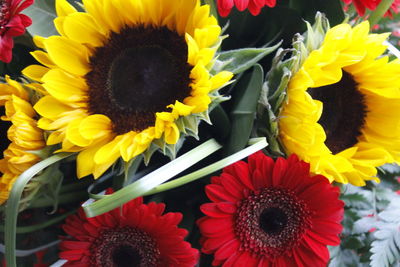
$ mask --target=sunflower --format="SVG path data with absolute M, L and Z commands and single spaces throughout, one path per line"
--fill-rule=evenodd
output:
M 60 258 L 68 261 L 64 266 L 98 267 L 123 266 L 170 267 L 174 266 L 189 267 L 195 266 L 198 260 L 199 252 L 182 239 L 189 233 L 183 229 L 176 227 L 182 219 L 182 214 L 170 212 L 163 214 L 166 204 L 152 202 L 144 205 L 141 197 L 125 203 L 122 207 L 93 218 L 86 218 L 83 209 L 79 210 L 78 214 L 68 217 L 63 227 L 64 231 L 70 236 L 64 238 L 60 245 Z
M 326 178 L 320 175 L 311 177 L 309 171 L 309 164 L 298 160 L 297 156 L 291 155 L 288 159 L 278 158 L 275 162 L 260 151 L 249 157 L 248 162 L 240 161 L 225 168 L 220 176 L 211 178 L 211 184 L 206 186 L 206 194 L 213 202 L 201 205 L 201 211 L 207 215 L 197 221 L 202 235 L 202 252 L 209 254 L 214 254 L 213 266 L 244 266 L 248 267 L 277 266 L 321 267 L 326 266 L 329 259 L 328 245 L 339 245 L 340 241 L 339 237 L 342 227 L 340 223 L 343 216 L 343 208 L 344 204 L 339 198 L 339 189 L 331 185 Z
M 364 22 L 352 28 L 349 24 L 340 24 L 328 30 L 319 48 L 311 51 L 299 69 L 290 80 L 287 92 L 287 100 L 283 105 L 279 118 L 280 138 L 284 147 L 289 154 L 296 153 L 303 160 L 310 163 L 312 172 L 326 176 L 330 181 L 334 180 L 341 183 L 349 183 L 359 186 L 365 185 L 365 180 L 380 180 L 376 177 L 377 167 L 386 163 L 400 163 L 400 60 L 389 61 L 388 56 L 381 55 L 387 49 L 383 43 L 389 34 L 369 34 L 369 22 Z
M 7 138 L 3 138 L 1 146 L 3 152 L 4 158 L 0 160 L 0 171 L 2 175 L 0 179 L 0 205 L 8 199 L 9 193 L 15 181 L 20 174 L 39 161 L 40 157 L 31 152 L 45 147 L 45 143 L 42 130 L 37 127 L 37 122 L 35 118 L 37 115 L 30 102 L 29 92 L 19 83 L 6 77 L 7 84 L 0 84 L 0 104 L 3 108 L 4 115 L 1 118 L 1 133 L 3 137 L 8 136 L 9 142 L 7 143 Z
M 91 174 L 97 178 L 121 156 L 124 162 L 128 162 L 142 153 L 146 156 L 154 151 L 154 147 L 165 149 L 176 144 L 185 133 L 197 133 L 197 125 L 201 118 L 208 118 L 208 106 L 222 98 L 216 91 L 232 78 L 231 72 L 219 72 L 213 76 L 208 72 L 214 62 L 213 57 L 221 41 L 221 30 L 215 18 L 209 15 L 211 8 L 207 5 L 201 6 L 199 0 L 102 0 L 83 0 L 84 12 L 79 12 L 64 0 L 56 0 L 56 8 L 58 16 L 54 21 L 57 29 L 61 36 L 52 36 L 48 38 L 36 38 L 35 43 L 45 51 L 36 51 L 32 54 L 42 65 L 30 65 L 24 71 L 25 76 L 42 83 L 48 94 L 39 100 L 34 108 L 43 117 L 39 121 L 39 127 L 51 132 L 47 141 L 49 145 L 61 143 L 63 147 L 58 151 L 78 152 L 77 167 L 78 178 Z

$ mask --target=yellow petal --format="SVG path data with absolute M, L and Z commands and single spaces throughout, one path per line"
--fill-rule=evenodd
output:
M 42 77 L 49 71 L 49 69 L 43 66 L 39 65 L 31 65 L 27 67 L 22 71 L 22 74 L 32 80 L 41 81 Z
M 66 16 L 73 13 L 77 12 L 76 9 L 65 0 L 56 0 L 56 11 L 58 16 L 61 17 Z
M 105 38 L 104 33 L 100 32 L 98 26 L 91 15 L 86 13 L 75 13 L 65 18 L 64 25 L 64 31 L 66 36 L 75 41 L 82 44 L 89 44 L 96 47 L 102 45 Z
M 87 90 L 87 85 L 83 79 L 72 75 L 65 72 L 60 69 L 52 69 L 45 74 L 42 79 L 43 83 L 43 87 L 54 97 L 62 102 L 75 102 L 84 101 L 86 97 L 85 93 Z
M 34 108 L 41 116 L 52 119 L 55 119 L 63 113 L 71 110 L 71 108 L 63 104 L 51 96 L 45 96 L 39 100 L 35 105 Z
M 91 140 L 97 139 L 112 134 L 112 125 L 111 121 L 107 116 L 98 114 L 94 114 L 96 115 L 92 115 L 88 116 L 82 120 L 79 130 L 81 135 L 85 138 Z
M 55 63 L 66 71 L 80 76 L 84 75 L 90 71 L 89 60 L 89 56 L 88 51 L 86 47 L 78 43 L 61 36 L 52 36 L 45 40 L 44 43 L 49 56 Z

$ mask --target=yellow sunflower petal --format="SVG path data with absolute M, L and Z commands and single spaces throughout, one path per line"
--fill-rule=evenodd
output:
M 45 40 L 44 43 L 49 56 L 55 63 L 66 71 L 81 76 L 85 74 L 90 71 L 89 62 L 89 56 L 88 51 L 86 47 L 82 45 L 64 37 L 52 36 Z

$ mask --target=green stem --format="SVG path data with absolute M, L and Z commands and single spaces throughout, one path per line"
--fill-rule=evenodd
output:
M 62 186 L 60 190 L 60 193 L 71 192 L 80 190 L 80 189 L 88 187 L 89 185 L 93 183 L 93 180 L 91 179 L 85 178 L 85 179 L 75 183 L 67 184 Z
M 5 255 L 6 263 L 8 267 L 16 267 L 16 259 L 15 255 L 16 243 L 16 233 L 19 204 L 23 191 L 25 187 L 32 178 L 41 171 L 47 167 L 73 154 L 71 153 L 59 153 L 40 162 L 34 165 L 19 176 L 15 182 L 10 193 L 7 203 L 5 215 Z
M 60 195 L 58 198 L 58 204 L 74 203 L 82 201 L 87 199 L 89 194 L 85 191 L 81 192 L 76 192 L 65 194 Z M 34 208 L 40 208 L 54 206 L 54 200 L 50 199 L 40 198 L 35 200 L 29 205 L 29 209 Z
M 184 176 L 163 184 L 144 194 L 149 195 L 158 193 L 182 186 L 186 184 L 194 181 L 204 177 L 227 166 L 248 156 L 256 152 L 257 151 L 262 149 L 268 145 L 265 138 L 254 138 L 249 141 L 252 145 L 236 153 L 221 160 L 201 169 Z
M 378 6 L 371 14 L 368 19 L 370 23 L 370 27 L 372 28 L 373 26 L 377 24 L 384 15 L 394 1 L 395 0 L 382 0 Z
M 219 18 L 218 15 L 216 4 L 216 1 L 214 0 L 204 0 L 205 4 L 208 4 L 210 7 L 210 13 L 217 19 Z
M 19 227 L 16 228 L 16 233 L 18 234 L 22 234 L 29 233 L 43 229 L 48 227 L 54 224 L 58 223 L 62 221 L 70 215 L 76 212 L 76 210 L 74 210 L 69 212 L 68 212 L 57 217 L 46 221 L 46 222 L 29 226 L 25 226 Z M 5 227 L 4 225 L 0 225 L 0 232 L 4 232 L 5 231 Z

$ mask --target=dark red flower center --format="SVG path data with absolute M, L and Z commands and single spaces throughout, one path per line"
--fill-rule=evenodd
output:
M 146 233 L 138 229 L 130 227 L 123 227 L 121 228 L 116 228 L 103 230 L 97 239 L 93 243 L 90 249 L 91 251 L 91 266 L 104 267 L 150 267 L 157 266 L 160 262 L 160 252 L 154 239 Z
M 103 114 L 109 117 L 113 124 L 113 129 L 118 135 L 131 131 L 141 131 L 149 127 L 154 126 L 157 112 L 168 111 L 167 105 L 174 104 L 176 100 L 182 102 L 191 93 L 190 82 L 190 72 L 192 67 L 187 63 L 188 49 L 185 39 L 181 36 L 165 27 L 154 27 L 140 25 L 133 27 L 124 28 L 118 33 L 112 32 L 104 45 L 95 49 L 93 55 L 90 59 L 91 70 L 85 77 L 89 87 L 88 96 L 89 112 L 93 114 Z
M 241 249 L 253 253 L 267 257 L 277 257 L 282 255 L 297 246 L 306 230 L 311 228 L 311 212 L 308 208 L 305 202 L 297 198 L 295 194 L 291 190 L 282 188 L 266 188 L 256 192 L 245 199 L 240 203 L 237 215 L 235 221 L 235 232 L 241 242 Z
M 342 79 L 337 83 L 321 87 L 313 88 L 308 89 L 308 93 L 313 97 L 311 98 L 321 101 L 323 104 L 323 109 L 321 117 L 318 123 L 322 125 L 327 136 L 325 143 L 327 147 L 331 150 L 334 155 L 356 144 L 363 128 L 367 111 L 363 94 L 358 90 L 358 86 L 352 75 L 344 71 L 343 72 Z

